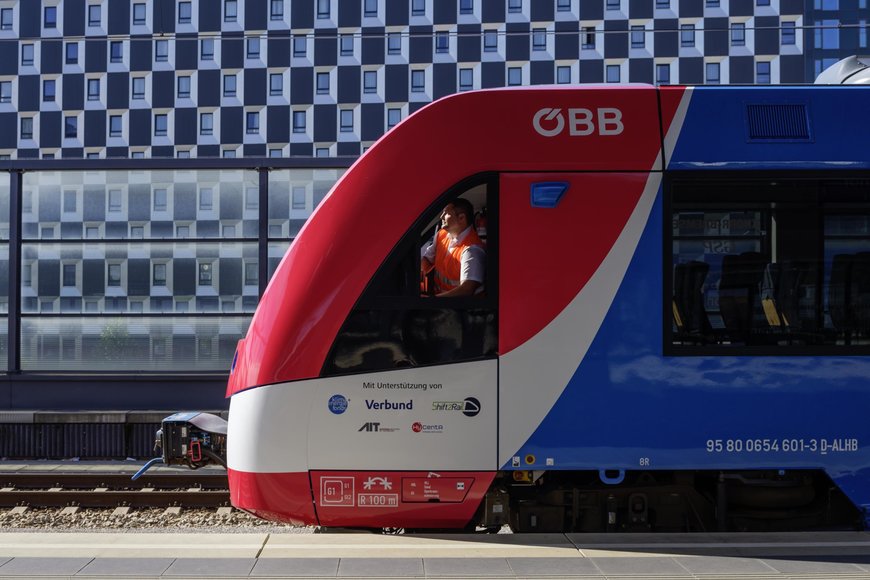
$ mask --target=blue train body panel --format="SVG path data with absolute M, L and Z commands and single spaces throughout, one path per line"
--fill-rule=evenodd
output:
M 670 470 L 823 469 L 866 515 L 870 508 L 870 356 L 666 356 L 663 351 L 666 309 L 663 251 L 664 195 L 660 190 L 627 272 L 595 338 L 556 404 L 516 455 L 535 458 L 536 465 L 547 462 L 547 469 L 581 470 Z M 836 88 L 738 88 L 694 89 L 667 170 L 705 170 L 870 169 L 870 124 L 856 122 L 854 115 L 867 110 L 867 91 Z M 808 113 L 807 139 L 751 139 L 746 120 L 747 104 L 801 104 Z M 793 138 L 801 127 L 773 128 Z

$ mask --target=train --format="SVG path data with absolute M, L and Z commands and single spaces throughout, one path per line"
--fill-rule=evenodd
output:
M 279 265 L 235 354 L 226 391 L 231 405 L 226 430 L 216 436 L 225 449 L 232 504 L 261 518 L 303 525 L 390 530 L 498 530 L 508 525 L 515 532 L 679 532 L 865 529 L 870 521 L 870 152 L 870 125 L 860 120 L 870 106 L 870 86 L 655 86 L 630 84 L 504 88 L 456 93 L 425 106 L 391 129 L 350 167 L 311 216 Z M 460 297 L 434 297 L 421 266 L 422 248 L 437 234 L 444 207 L 460 197 L 470 202 L 485 255 L 484 291 Z

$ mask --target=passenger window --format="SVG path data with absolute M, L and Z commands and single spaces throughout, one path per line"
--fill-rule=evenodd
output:
M 465 181 L 447 192 L 409 228 L 407 233 L 381 267 L 341 328 L 323 370 L 325 376 L 349 373 L 449 363 L 492 357 L 497 354 L 497 227 L 495 218 L 497 202 L 497 180 L 495 176 L 486 175 Z M 436 264 L 435 253 L 426 254 L 428 248 L 446 235 L 437 233 L 444 226 L 450 229 L 456 240 L 449 240 L 456 259 L 447 272 L 443 266 L 450 261 L 438 250 L 438 270 L 427 266 Z M 444 297 L 436 296 L 459 286 L 472 277 L 481 278 L 470 293 L 454 292 Z M 460 218 L 444 214 L 445 207 L 454 204 L 468 208 Z M 454 219 L 468 225 L 468 231 L 458 231 Z
M 747 347 L 760 354 L 800 354 L 818 348 L 870 346 L 870 180 L 806 180 L 769 178 L 749 181 L 679 180 L 671 185 L 672 212 L 671 235 L 672 245 L 670 345 L 678 352 L 733 354 L 734 349 Z

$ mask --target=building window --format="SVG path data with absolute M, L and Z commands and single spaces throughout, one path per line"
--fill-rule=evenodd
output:
M 329 72 L 316 72 L 316 94 L 328 94 L 330 85 Z
M 571 0 L 557 0 L 556 6 L 558 11 L 562 12 L 571 10 Z
M 258 59 L 260 56 L 260 39 L 257 37 L 247 38 L 246 47 L 246 55 L 248 59 Z
M 187 1 L 181 1 L 178 5 L 178 24 L 192 24 L 192 6 L 191 2 Z
M 145 98 L 145 77 L 134 77 L 132 80 L 132 100 L 140 100 Z
M 100 83 L 99 79 L 87 79 L 87 99 L 90 101 L 96 101 L 100 99 Z
M 317 19 L 328 19 L 330 16 L 330 0 L 317 0 Z
M 199 210 L 213 210 L 213 189 L 209 188 L 200 188 L 199 203 Z
M 224 239 L 230 239 L 235 237 L 235 225 L 231 225 L 227 224 L 222 226 L 221 234 Z
M 620 0 L 606 0 L 606 9 L 609 10 L 619 10 L 620 8 Z
M 497 30 L 484 30 L 483 37 L 483 48 L 484 52 L 496 52 L 498 43 L 497 34 Z
M 63 200 L 63 211 L 66 213 L 72 213 L 76 211 L 76 192 L 67 190 L 68 191 L 64 191 Z
M 28 140 L 33 138 L 33 117 L 22 117 L 20 124 L 20 138 L 23 140 Z
M 605 65 L 605 79 L 607 83 L 620 83 L 620 65 Z
M 158 188 L 153 190 L 153 211 L 166 211 L 167 207 L 167 190 L 163 188 Z
M 448 32 L 444 31 L 437 31 L 435 34 L 435 53 L 447 53 L 449 50 L 449 37 Z
M 65 45 L 65 63 L 68 64 L 73 65 L 78 63 L 78 44 L 75 42 L 70 42 Z
M 509 67 L 507 71 L 507 86 L 518 86 L 522 84 L 522 69 L 519 67 Z
M 401 53 L 401 33 L 397 32 L 392 32 L 387 34 L 388 54 L 392 55 L 396 55 Z
M 307 40 L 306 36 L 302 35 L 297 35 L 293 37 L 293 56 L 298 58 L 302 58 L 306 57 L 307 49 Z
M 796 45 L 796 22 L 783 21 L 781 24 L 781 45 Z
M 189 238 L 190 234 L 190 225 L 176 225 L 176 238 Z
M 256 187 L 247 187 L 245 194 L 245 208 L 250 210 L 254 210 L 258 208 L 259 202 L 259 189 Z
M 756 5 L 759 6 L 770 6 L 770 0 L 756 0 Z
M 284 15 L 284 0 L 271 0 L 270 5 L 270 20 L 275 21 L 283 19 Z
M 144 226 L 138 225 L 140 226 L 132 225 L 130 227 L 130 237 L 134 239 L 144 239 Z
M 425 92 L 425 71 L 421 70 L 411 70 L 411 92 L 416 93 L 420 93 Z
M 590 26 L 591 27 L 584 27 L 582 33 L 582 42 L 581 49 L 595 49 L 596 43 L 596 39 L 595 28 Z
M 459 8 L 460 14 L 473 14 L 473 0 L 460 0 L 459 4 Z
M 198 277 L 198 284 L 202 286 L 212 286 L 212 263 L 208 262 L 206 263 L 200 263 L 198 267 L 199 274 Z
M 0 30 L 13 30 L 13 8 L 4 8 L 0 10 Z
M 44 20 L 43 24 L 44 28 L 49 29 L 57 29 L 57 6 L 48 6 L 44 8 Z
M 340 132 L 353 132 L 354 128 L 354 115 L 353 110 L 344 109 L 340 111 Z
M 271 148 L 269 151 L 269 157 L 272 158 L 278 158 L 283 157 L 283 150 L 280 148 Z
M 378 0 L 364 0 L 364 17 L 377 17 L 378 11 Z
M 121 286 L 121 264 L 107 264 L 108 274 L 108 287 L 117 287 Z
M 200 135 L 208 136 L 213 134 L 213 113 L 200 113 Z
M 707 8 L 718 8 L 720 5 L 720 0 L 705 0 L 705 4 Z
M 99 27 L 101 24 L 101 5 L 97 4 L 88 5 L 88 27 Z
M 771 84 L 771 63 L 768 61 L 760 61 L 756 63 L 756 84 Z
M 706 84 L 716 85 L 720 84 L 720 63 L 716 62 L 706 63 L 705 68 L 705 80 Z
M 372 94 L 377 92 L 377 71 L 363 71 L 363 77 L 364 93 Z
M 118 115 L 111 115 L 109 119 L 109 137 L 122 137 L 122 116 Z
M 305 187 L 299 186 L 294 186 L 292 192 L 291 207 L 295 210 L 302 210 L 306 209 L 306 194 Z
M 21 49 L 21 66 L 33 66 L 34 62 L 34 56 L 35 52 L 34 45 L 29 43 L 27 44 L 22 44 Z
M 306 133 L 306 113 L 303 111 L 293 111 L 292 124 L 292 129 L 293 133 Z
M 62 285 L 65 287 L 74 287 L 76 284 L 76 264 L 63 264 L 62 267 L 63 270 L 62 275 Z
M 223 97 L 235 97 L 237 89 L 237 78 L 235 74 L 225 74 L 223 78 Z
M 542 51 L 546 50 L 546 29 L 542 28 L 535 28 L 532 33 L 532 51 Z
M 246 112 L 246 134 L 259 134 L 260 129 L 259 118 L 259 112 Z
M 12 103 L 12 81 L 0 81 L 0 103 Z
M 270 80 L 270 96 L 282 96 L 283 92 L 283 75 L 280 73 L 272 73 L 269 78 Z
M 425 16 L 425 0 L 411 0 L 411 16 Z
M 177 98 L 190 98 L 191 92 L 191 76 L 179 76 L 177 80 Z
M 168 62 L 169 50 L 169 41 L 164 39 L 165 40 L 155 40 L 155 62 Z
M 200 59 L 204 61 L 214 61 L 214 39 L 211 38 L 201 39 L 200 48 Z
M 570 66 L 557 66 L 556 71 L 556 80 L 557 84 L 571 84 L 571 70 Z
M 123 45 L 122 41 L 110 41 L 110 63 L 121 63 L 123 60 Z
M 340 56 L 353 56 L 354 52 L 354 39 L 352 34 L 341 34 L 339 42 L 340 42 Z
M 258 268 L 258 264 L 255 262 L 246 262 L 244 266 L 245 285 L 254 286 L 258 284 L 259 275 Z
M 655 5 L 656 9 L 666 9 L 670 8 L 670 0 L 656 0 Z
M 134 3 L 133 6 L 133 25 L 146 25 L 146 5 L 143 3 Z
M 745 23 L 731 23 L 731 46 L 745 46 Z
M 695 47 L 695 24 L 683 24 L 680 28 L 680 39 L 681 47 Z
M 154 119 L 154 136 L 167 136 L 168 130 L 168 114 L 155 114 Z
M 43 102 L 54 102 L 56 98 L 56 81 L 50 79 L 43 81 L 43 91 L 42 98 Z
M 163 263 L 154 263 L 153 266 L 153 279 L 152 286 L 167 286 L 167 264 Z
M 238 5 L 237 0 L 224 0 L 224 22 L 236 22 L 238 15 Z
M 473 69 L 468 68 L 464 68 L 459 70 L 459 91 L 467 91 L 473 89 Z
M 641 49 L 645 47 L 645 27 L 642 25 L 632 25 L 631 28 L 630 38 L 631 44 L 631 48 L 637 49 Z
M 389 108 L 387 111 L 387 124 L 388 128 L 392 128 L 401 121 L 402 116 L 400 108 Z
M 522 12 L 522 0 L 508 0 L 508 13 L 518 13 Z
M 670 64 L 667 63 L 663 64 L 656 64 L 656 84 L 670 84 Z
M 78 121 L 77 117 L 73 116 L 67 116 L 64 120 L 64 137 L 67 139 L 77 139 L 77 131 Z
M 115 212 L 116 211 L 121 211 L 121 189 L 109 189 L 109 211 Z

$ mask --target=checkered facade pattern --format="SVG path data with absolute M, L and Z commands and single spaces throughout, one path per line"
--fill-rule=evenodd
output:
M 0 156 L 7 158 L 319 156 L 358 155 L 390 127 L 427 102 L 458 91 L 510 85 L 614 82 L 675 83 L 807 83 L 822 63 L 866 45 L 866 0 L 813 0 L 810 10 L 797 0 L 293 0 L 0 0 Z M 856 25 L 820 35 L 818 27 L 840 17 Z

